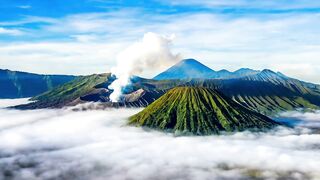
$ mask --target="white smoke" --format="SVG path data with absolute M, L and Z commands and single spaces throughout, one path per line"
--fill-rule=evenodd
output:
M 37 179 L 72 180 L 92 179 L 96 180 L 108 179 L 112 180 L 137 179 L 141 180 L 154 179 L 223 179 L 320 179 L 319 169 L 320 165 L 320 134 L 307 128 L 299 129 L 279 129 L 266 133 L 255 133 L 245 132 L 229 135 L 198 137 L 175 137 L 170 134 L 133 127 L 126 126 L 127 117 L 142 109 L 111 109 L 103 111 L 72 111 L 68 109 L 51 110 L 40 110 L 24 111 L 0 109 L 0 179 L 22 180 Z M 300 121 L 310 120 L 319 122 L 320 112 L 312 114 L 299 114 Z
M 175 62 L 181 59 L 178 54 L 173 54 L 170 49 L 170 46 L 174 38 L 174 34 L 168 37 L 157 34 L 150 32 L 146 33 L 141 41 L 135 43 L 119 54 L 117 58 L 117 65 L 111 69 L 112 74 L 118 78 L 108 87 L 114 90 L 110 96 L 110 100 L 114 102 L 118 102 L 122 92 L 123 88 L 130 83 L 130 77 L 133 75 L 138 75 L 146 71 L 161 69 L 166 66 L 171 65 Z

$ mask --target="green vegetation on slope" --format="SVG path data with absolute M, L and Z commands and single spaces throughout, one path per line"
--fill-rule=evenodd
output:
M 97 86 L 108 81 L 108 78 L 110 78 L 110 73 L 106 74 L 95 74 L 87 76 L 83 76 L 79 77 L 72 81 L 56 88 L 50 91 L 48 91 L 40 95 L 34 97 L 30 100 L 36 101 L 35 102 L 25 105 L 17 106 L 17 107 L 22 109 L 27 108 L 25 109 L 40 108 L 57 108 L 62 107 L 76 99 L 92 91 Z
M 133 125 L 143 126 L 155 129 L 167 131 L 172 131 L 176 133 L 201 135 L 218 134 L 222 131 L 230 132 L 248 130 L 263 130 L 271 128 L 279 124 L 277 123 L 267 117 L 255 112 L 249 110 L 223 95 L 217 91 L 212 89 L 197 87 L 178 87 L 170 90 L 164 95 L 148 106 L 143 111 L 129 118 L 129 124 Z
M 229 97 L 246 107 L 266 115 L 272 115 L 282 111 L 295 110 L 300 108 L 305 109 L 319 109 L 320 103 L 320 99 L 319 86 L 309 83 L 307 83 L 281 75 L 280 75 L 269 70 L 265 70 L 258 74 L 235 80 L 226 80 L 224 85 L 219 89 L 222 91 Z
M 145 79 L 141 79 L 140 83 L 135 83 L 136 88 L 145 88 L 157 90 L 167 90 L 179 86 L 204 87 L 218 90 L 228 97 L 249 109 L 267 115 L 274 115 L 280 112 L 301 109 L 320 109 L 320 86 L 290 78 L 268 70 L 265 70 L 260 73 L 236 79 L 201 79 L 179 80 L 164 80 L 158 81 Z

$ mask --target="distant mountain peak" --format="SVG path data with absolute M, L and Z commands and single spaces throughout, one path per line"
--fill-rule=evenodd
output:
M 281 78 L 286 78 L 288 77 L 283 74 L 279 72 L 275 72 L 269 69 L 265 69 L 261 71 L 260 74 L 267 76 L 269 76 Z
M 193 66 L 191 67 L 195 66 L 195 68 L 202 68 L 206 69 L 210 71 L 214 71 L 208 67 L 200 62 L 192 58 L 188 58 L 190 59 L 184 59 L 179 62 L 175 65 L 179 66 L 177 65 Z
M 259 71 L 248 68 L 241 68 L 235 71 L 233 72 L 257 72 Z
M 200 62 L 192 58 L 187 58 L 189 59 L 184 59 L 179 62 L 181 63 L 200 63 Z
M 187 58 L 189 59 L 184 59 L 179 62 L 153 78 L 153 79 L 158 80 L 182 79 L 229 79 L 242 78 L 254 75 L 258 75 L 267 78 L 277 78 L 279 79 L 288 78 L 288 77 L 279 72 L 275 72 L 269 69 L 265 69 L 261 71 L 248 68 L 241 68 L 233 72 L 227 71 L 229 70 L 224 69 L 217 71 L 215 71 L 193 58 Z
M 269 69 L 264 69 L 260 72 L 265 73 L 277 74 L 275 72 Z
M 251 70 L 253 69 L 247 68 L 241 68 L 237 71 L 247 70 Z
M 211 69 L 195 59 L 191 58 L 187 58 L 189 59 L 184 59 L 182 60 L 165 71 L 159 74 L 152 79 L 158 80 L 179 79 L 209 79 L 213 78 L 220 79 L 233 78 L 237 78 L 249 75 L 255 74 L 261 72 L 247 68 L 242 68 L 234 72 L 231 72 L 225 69 L 219 70 L 220 71 L 215 71 Z
M 258 71 L 258 73 L 257 73 L 242 77 L 244 79 L 250 80 L 261 81 L 266 82 L 266 81 L 274 83 L 280 83 L 290 78 L 281 73 L 272 71 L 273 70 L 267 69 L 263 69 L 262 71 Z
M 201 78 L 211 76 L 211 75 L 216 72 L 214 71 L 208 67 L 196 60 L 189 58 L 191 59 L 186 59 L 182 60 L 165 71 L 152 78 L 157 80 L 172 79 L 182 79 Z
M 218 72 L 228 73 L 232 73 L 231 72 L 225 69 L 221 69 L 223 70 L 219 70 Z

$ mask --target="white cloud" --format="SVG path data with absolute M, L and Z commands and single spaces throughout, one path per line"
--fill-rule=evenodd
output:
M 57 21 L 58 20 L 53 18 L 47 17 L 31 16 L 23 16 L 24 18 L 20 20 L 14 21 L 2 21 L 0 22 L 0 26 L 19 26 L 32 23 L 56 23 Z
M 43 26 L 43 29 L 48 32 L 59 33 L 100 33 L 117 34 L 124 33 L 125 36 L 131 32 L 136 32 L 136 25 L 145 22 L 135 17 L 140 16 L 140 12 L 136 10 L 120 10 L 118 11 L 102 13 L 91 13 L 77 14 L 69 15 L 60 19 L 60 20 L 48 25 Z M 128 31 L 127 27 L 133 27 Z
M 125 43 L 116 42 L 114 43 L 103 43 L 89 42 L 85 43 L 73 42 L 41 42 L 39 43 L 18 43 L 6 44 L 0 47 L 0 67 L 16 70 L 20 70 L 39 73 L 60 74 L 84 74 L 97 73 L 110 72 L 110 68 L 114 59 L 114 55 L 118 53 L 118 50 L 124 48 Z
M 132 127 L 125 126 L 127 117 L 141 110 L 139 109 L 111 109 L 103 111 L 71 111 L 70 109 L 21 111 L 0 109 L 0 178 L 4 179 L 4 175 L 10 175 L 14 179 L 127 179 L 236 179 L 247 178 L 254 174 L 266 179 L 289 178 L 300 179 L 319 179 L 320 153 L 319 145 L 320 135 L 308 129 L 280 129 L 266 133 L 253 133 L 245 132 L 229 135 L 198 137 L 175 137 L 169 134 Z M 313 120 L 320 121 L 318 112 Z
M 89 42 L 96 41 L 98 40 L 98 36 L 97 35 L 87 34 L 81 34 L 77 35 L 71 35 L 71 37 L 75 38 L 77 41 L 82 42 Z
M 18 99 L 1 99 L 0 104 L 0 109 L 3 108 L 17 105 L 22 104 L 26 104 L 30 102 L 30 101 L 27 100 L 30 98 L 22 98 Z
M 315 127 L 320 128 L 320 112 L 318 109 L 317 111 L 303 112 L 296 111 L 290 112 L 285 112 L 280 114 L 280 119 L 282 119 L 285 121 L 293 123 L 293 124 L 305 127 Z M 301 121 L 302 120 L 304 121 Z
M 237 8 L 239 7 L 248 8 L 252 8 L 271 9 L 269 8 L 284 9 L 305 8 L 312 8 L 319 7 L 320 3 L 316 1 L 310 0 L 280 0 L 282 1 L 276 0 L 269 0 L 265 1 L 257 0 L 235 0 L 231 1 L 227 0 L 200 0 L 202 1 L 196 0 L 157 0 L 160 2 L 173 5 L 180 5 L 195 6 L 195 5 L 207 7 L 220 7 L 218 6 L 229 7 Z
M 33 7 L 29 5 L 22 5 L 21 6 L 17 6 L 18 8 L 25 9 L 29 9 Z
M 20 42 L 25 48 L 23 57 L 19 50 L 3 51 L 6 46 L 15 46 L 15 44 L 2 43 L 5 47 L 0 48 L 0 67 L 48 73 L 86 74 L 99 72 L 103 69 L 108 70 L 115 64 L 116 55 L 125 47 L 138 39 L 146 32 L 154 32 L 160 34 L 176 34 L 176 39 L 172 51 L 179 52 L 186 58 L 192 57 L 198 59 L 215 70 L 224 69 L 235 70 L 240 67 L 246 67 L 258 69 L 270 68 L 282 71 L 293 77 L 312 82 L 320 83 L 318 72 L 320 64 L 318 60 L 320 43 L 319 30 L 320 29 L 319 14 L 294 14 L 243 16 L 236 17 L 232 15 L 213 14 L 204 12 L 194 13 L 162 14 L 151 14 L 138 9 L 109 12 L 105 13 L 92 13 L 71 15 L 57 19 L 36 17 L 20 22 L 21 23 L 36 22 L 37 19 L 45 24 L 40 26 L 40 30 L 31 30 L 28 36 L 35 39 L 39 38 L 37 43 L 29 42 Z M 47 37 L 57 37 L 54 43 L 57 48 L 53 49 L 46 49 L 51 53 L 40 51 L 36 48 L 53 42 L 40 42 Z M 302 64 L 309 68 L 305 76 L 297 67 Z M 145 74 L 142 76 L 152 77 L 159 72 Z M 58 62 L 68 62 L 63 68 Z M 32 63 L 41 65 L 31 67 Z M 53 61 L 58 65 L 52 67 Z M 82 50 L 78 52 L 76 46 Z M 62 56 L 65 52 L 69 56 Z M 51 68 L 41 69 L 46 66 Z M 11 22 L 5 22 L 8 26 Z M 67 53 L 64 49 L 69 49 Z M 9 63 L 18 61 L 19 63 Z M 32 44 L 37 44 L 37 47 Z
M 16 29 L 11 29 L 0 27 L 0 35 L 5 35 L 18 36 L 23 34 L 24 33 L 20 30 Z

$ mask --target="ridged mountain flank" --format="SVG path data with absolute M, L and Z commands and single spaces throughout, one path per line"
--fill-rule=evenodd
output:
M 148 106 L 142 111 L 137 114 L 130 117 L 129 124 L 132 125 L 147 127 L 154 129 L 166 131 L 184 135 L 185 134 L 202 135 L 219 134 L 222 132 L 231 132 L 248 130 L 261 131 L 269 129 L 279 125 L 278 123 L 259 113 L 249 110 L 215 90 L 201 87 L 177 87 L 172 89 Z

